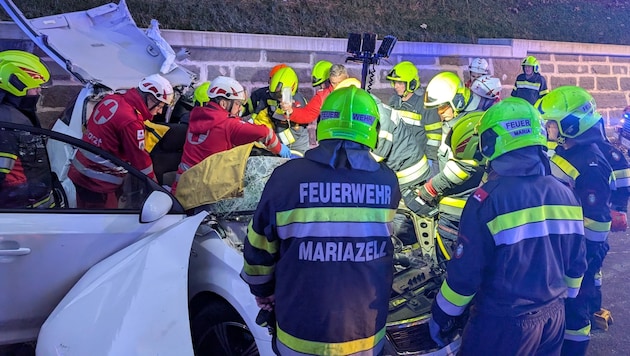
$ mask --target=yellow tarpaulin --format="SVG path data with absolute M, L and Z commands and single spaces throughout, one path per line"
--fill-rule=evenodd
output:
M 214 154 L 208 157 L 182 174 L 177 185 L 176 196 L 186 210 L 191 209 L 202 205 L 209 204 L 225 199 L 243 196 L 244 174 L 247 161 L 254 143 L 235 147 L 229 150 Z

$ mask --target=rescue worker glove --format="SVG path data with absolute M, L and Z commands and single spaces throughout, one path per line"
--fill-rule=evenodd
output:
M 282 144 L 280 153 L 279 154 L 280 157 L 285 158 L 290 158 L 291 156 L 291 151 L 289 147 L 283 144 Z
M 444 335 L 449 335 L 454 328 L 455 324 L 455 317 L 447 314 L 441 309 L 435 299 L 432 304 L 431 313 L 431 318 L 429 322 L 429 329 L 431 338 L 434 340 L 439 347 L 444 347 L 447 343 L 443 336 Z
M 436 206 L 438 202 L 438 193 L 434 188 L 432 184 L 432 180 L 429 180 L 428 182 L 418 188 L 417 191 L 418 196 L 427 204 L 431 206 Z
M 412 189 L 408 188 L 402 193 L 402 197 L 405 204 L 411 211 L 419 216 L 424 217 L 430 218 L 438 214 L 438 208 L 434 206 L 430 205 L 421 198 L 418 194 L 416 189 Z
M 610 231 L 613 232 L 626 231 L 628 227 L 627 217 L 626 213 L 622 211 L 612 210 L 610 212 L 612 220 L 611 221 L 611 227 Z

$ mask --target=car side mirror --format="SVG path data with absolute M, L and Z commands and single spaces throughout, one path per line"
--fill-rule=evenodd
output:
M 160 191 L 153 191 L 147 198 L 142 206 L 140 217 L 140 223 L 148 223 L 153 222 L 161 218 L 167 214 L 171 209 L 173 205 L 172 199 L 167 193 Z

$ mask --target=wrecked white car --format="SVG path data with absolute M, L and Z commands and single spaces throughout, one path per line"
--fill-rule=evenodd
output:
M 179 94 L 184 95 L 195 81 L 194 75 L 175 63 L 172 48 L 162 40 L 156 26 L 145 31 L 137 28 L 124 2 L 107 4 L 90 10 L 30 19 L 26 19 L 12 1 L 0 1 L 1 5 L 40 48 L 85 85 L 83 89 L 50 130 L 0 123 L 0 130 L 28 131 L 46 141 L 51 163 L 51 172 L 60 182 L 57 194 L 60 207 L 46 210 L 0 209 L 0 277 L 0 345 L 27 343 L 36 345 L 37 355 L 130 355 L 161 354 L 184 355 L 273 355 L 269 331 L 255 323 L 259 311 L 247 285 L 238 277 L 243 264 L 242 249 L 247 227 L 266 178 L 282 158 L 255 156 L 247 158 L 238 189 L 243 196 L 215 201 L 201 201 L 196 215 L 190 215 L 189 204 L 177 200 L 161 184 L 179 161 L 176 150 L 155 151 L 154 163 L 167 161 L 157 184 L 126 163 L 80 139 L 84 123 L 96 103 L 107 93 L 136 86 L 141 78 L 160 71 L 171 81 Z M 392 286 L 385 355 L 448 355 L 457 352 L 459 337 L 455 334 L 451 343 L 440 349 L 429 337 L 428 323 L 431 303 L 440 285 L 444 271 L 435 264 L 431 227 L 417 221 L 419 243 L 414 246 L 404 245 L 395 236 L 396 257 L 394 285 Z M 67 171 L 77 149 L 87 150 L 128 171 L 117 209 L 107 210 L 76 209 L 73 183 L 67 177 Z M 173 125 L 173 133 L 185 135 L 185 127 Z

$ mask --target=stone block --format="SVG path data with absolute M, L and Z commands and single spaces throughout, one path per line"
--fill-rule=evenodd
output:
M 619 86 L 618 79 L 617 77 L 597 77 L 596 80 L 596 86 L 597 90 L 619 90 Z
M 577 55 L 560 54 L 556 54 L 554 55 L 554 59 L 555 61 L 566 62 L 579 62 L 581 56 Z M 540 57 L 539 60 L 540 62 Z
M 513 85 L 515 82 L 517 76 L 522 73 L 521 59 L 494 59 L 493 62 L 493 69 L 494 76 L 500 79 L 503 84 Z
M 445 57 L 438 57 L 438 64 L 441 65 L 445 65 L 468 66 L 469 62 L 467 58 L 465 57 L 447 56 L 443 56 Z
M 205 48 L 197 47 L 195 48 L 190 48 L 191 55 L 189 59 L 192 61 L 215 62 L 239 62 L 243 61 L 250 62 L 259 62 L 261 59 L 261 50 L 241 49 L 235 49 L 231 48 L 227 49 L 221 48 Z
M 591 93 L 595 100 L 598 108 L 606 109 L 611 108 L 618 108 L 626 106 L 626 97 L 625 93 L 621 92 L 611 92 L 605 93 L 591 92 Z
M 317 53 L 313 53 L 312 58 L 311 64 L 314 65 L 319 61 L 322 60 L 327 60 L 333 63 L 334 64 L 345 64 L 346 54 L 335 53 L 323 52 L 319 52 Z
M 531 55 L 535 57 L 536 57 L 539 62 L 542 61 L 550 61 L 551 59 L 551 54 L 547 53 L 530 53 L 527 55 Z M 522 61 L 522 59 L 519 60 Z
M 595 78 L 593 77 L 578 77 L 578 83 L 577 85 L 587 90 L 591 90 L 594 89 L 595 85 Z
M 77 95 L 82 88 L 82 85 L 55 85 L 48 88 L 42 88 L 42 94 L 40 100 L 40 104 L 42 107 L 53 108 L 64 108 L 70 103 L 74 100 Z
M 611 66 L 609 65 L 591 65 L 591 68 L 590 73 L 598 75 L 607 75 L 611 73 Z
M 45 56 L 45 55 L 33 42 L 29 40 L 19 39 L 0 39 L 0 51 L 11 50 L 20 50 L 30 52 L 40 57 Z
M 63 110 L 55 110 L 48 109 L 44 110 L 39 110 L 37 114 L 38 117 L 40 121 L 40 123 L 43 129 L 44 128 L 51 129 L 53 125 L 58 118 L 62 114 Z
M 557 67 L 557 73 L 560 74 L 573 74 L 584 73 L 588 73 L 588 65 L 566 64 L 559 64 Z
M 267 61 L 271 62 L 280 63 L 289 63 L 293 64 L 300 63 L 304 63 L 311 64 L 311 58 L 310 53 L 293 51 L 274 51 L 266 50 L 266 55 Z
M 613 65 L 612 68 L 612 73 L 614 74 L 618 74 L 627 75 L 628 73 L 628 68 L 627 66 L 623 66 Z
M 577 83 L 577 78 L 575 77 L 562 77 L 552 76 L 549 83 L 548 82 L 548 87 L 552 89 L 560 86 L 569 85 L 576 85 Z
M 439 59 L 438 57 L 430 56 L 415 56 L 405 55 L 407 56 L 402 56 L 400 61 L 396 62 L 395 62 L 390 66 L 392 67 L 399 62 L 404 61 L 409 61 L 413 63 L 417 66 L 430 65 L 434 65 L 438 64 Z M 468 64 L 467 62 L 466 65 Z
M 630 78 L 626 77 L 623 77 L 619 78 L 620 85 L 620 89 L 626 91 L 630 91 Z
M 608 60 L 608 56 L 600 55 L 602 56 L 596 55 L 582 55 L 581 59 L 585 62 L 605 62 Z
M 630 57 L 626 57 L 610 56 L 609 59 L 610 62 L 615 63 L 630 63 Z
M 554 64 L 550 63 L 542 63 L 544 64 L 540 64 L 540 72 L 543 73 L 554 73 L 556 69 L 554 68 L 556 67 Z
M 269 72 L 273 66 L 262 66 L 257 67 L 243 66 L 236 66 L 234 69 L 235 75 L 235 79 L 241 82 L 262 83 L 265 85 L 267 85 L 269 81 Z
M 208 65 L 206 68 L 207 76 L 207 80 L 211 80 L 216 77 L 219 76 L 232 76 L 230 69 L 228 66 L 218 65 Z

